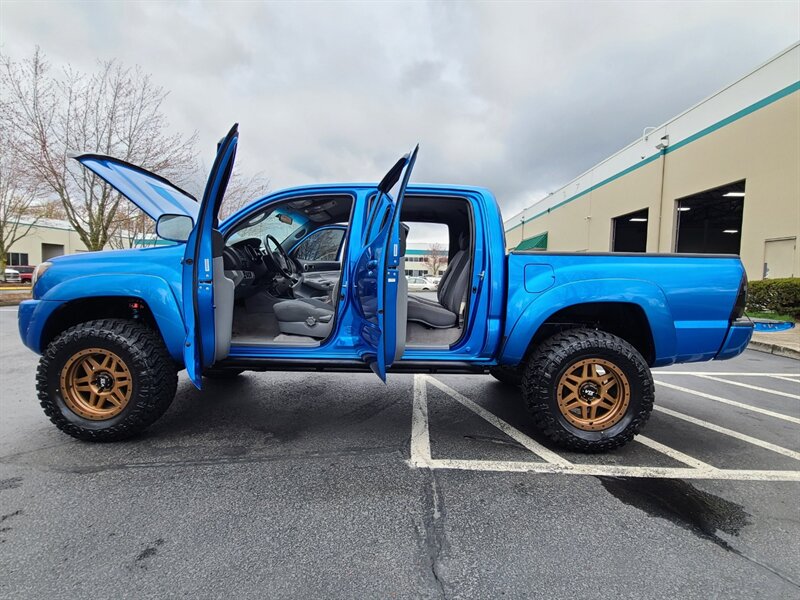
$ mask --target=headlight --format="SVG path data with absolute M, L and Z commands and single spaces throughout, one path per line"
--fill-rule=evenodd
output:
M 32 288 L 35 286 L 39 278 L 41 278 L 47 270 L 52 266 L 52 262 L 43 262 L 38 265 L 34 270 L 32 277 Z

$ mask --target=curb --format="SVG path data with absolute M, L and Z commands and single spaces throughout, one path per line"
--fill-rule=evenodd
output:
M 800 351 L 784 346 L 776 344 L 772 344 L 758 341 L 751 341 L 748 345 L 747 349 L 758 351 L 788 358 L 796 360 L 800 360 Z

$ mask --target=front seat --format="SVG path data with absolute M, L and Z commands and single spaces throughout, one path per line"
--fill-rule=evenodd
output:
M 465 301 L 469 283 L 470 270 L 469 266 L 468 237 L 466 233 L 462 232 L 459 237 L 459 249 L 454 255 L 441 279 L 437 293 L 437 301 L 430 300 L 414 296 L 409 296 L 407 319 L 414 322 L 418 322 L 432 328 L 450 328 L 457 325 L 462 303 Z
M 281 333 L 305 336 L 317 338 L 325 338 L 330 334 L 332 326 L 334 313 L 333 305 L 313 298 L 300 298 L 278 302 L 274 306 L 274 311 Z M 338 297 L 338 284 L 333 291 L 332 298 Z
M 274 311 L 281 333 L 305 336 L 316 338 L 326 338 L 331 332 L 335 310 L 334 305 L 312 298 L 298 298 L 279 302 L 274 305 Z M 402 274 L 404 267 L 402 257 L 405 253 L 406 241 L 409 229 L 407 225 L 401 223 L 401 242 L 400 253 L 401 259 L 400 270 Z M 340 279 L 332 289 L 331 297 L 334 302 L 338 299 Z M 398 294 L 398 300 L 403 297 L 403 305 L 405 305 L 405 295 L 402 290 L 403 277 Z M 405 341 L 405 335 L 403 331 L 402 340 Z M 404 317 L 402 321 L 404 326 L 406 321 Z

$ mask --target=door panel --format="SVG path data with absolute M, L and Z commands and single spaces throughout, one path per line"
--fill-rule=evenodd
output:
M 230 344 L 233 304 L 233 282 L 224 275 L 222 255 L 224 241 L 218 230 L 218 213 L 232 170 L 238 139 L 238 125 L 234 125 L 226 137 L 220 144 L 200 205 L 196 224 L 187 241 L 183 264 L 183 305 L 187 334 L 184 350 L 184 360 L 188 375 L 197 388 L 201 388 L 202 371 L 227 355 Z
M 320 273 L 339 272 L 341 269 L 341 263 L 338 261 L 311 261 L 299 260 L 300 265 L 305 273 Z
M 777 278 L 786 278 L 794 276 L 794 261 L 796 246 L 796 238 L 786 238 L 782 239 L 770 240 L 765 241 L 764 264 L 763 277 L 772 279 Z
M 372 203 L 367 220 L 364 248 L 356 265 L 354 284 L 355 303 L 362 317 L 359 332 L 368 350 L 361 356 L 384 382 L 387 368 L 402 354 L 405 342 L 407 298 L 407 284 L 404 274 L 405 230 L 400 221 L 400 208 L 416 157 L 418 146 L 411 154 L 403 157 L 393 166 L 378 186 L 377 196 Z M 401 180 L 396 199 L 392 199 L 389 192 Z

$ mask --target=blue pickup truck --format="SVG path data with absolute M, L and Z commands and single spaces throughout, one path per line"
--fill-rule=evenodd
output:
M 25 345 L 42 356 L 37 373 L 38 396 L 45 413 L 59 429 L 81 440 L 114 442 L 140 432 L 163 414 L 175 396 L 178 371 L 184 368 L 195 386 L 202 388 L 202 378 L 231 378 L 245 371 L 370 371 L 385 380 L 387 373 L 489 373 L 505 384 L 518 386 L 534 425 L 554 443 L 577 451 L 596 452 L 620 447 L 642 429 L 652 409 L 655 391 L 649 368 L 678 363 L 732 358 L 744 351 L 753 327 L 743 316 L 747 279 L 737 256 L 506 252 L 502 217 L 494 196 L 486 189 L 444 185 L 408 185 L 418 149 L 401 158 L 378 184 L 316 185 L 283 190 L 257 200 L 220 223 L 218 215 L 235 156 L 239 130 L 235 125 L 221 143 L 201 202 L 162 177 L 120 160 L 90 153 L 74 157 L 155 220 L 159 246 L 65 256 L 38 265 L 33 281 L 33 299 L 19 305 L 19 330 Z M 409 295 L 404 271 L 406 235 L 421 224 L 445 225 L 449 238 L 448 265 L 434 298 Z

